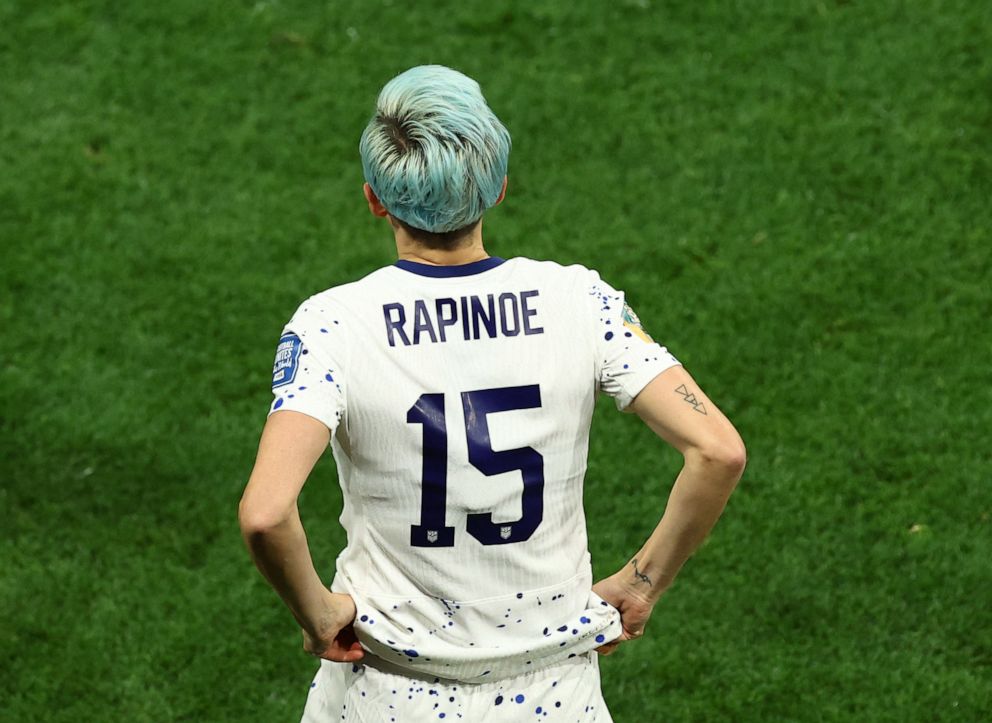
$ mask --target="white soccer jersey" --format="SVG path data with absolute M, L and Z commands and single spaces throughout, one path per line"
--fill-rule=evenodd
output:
M 623 295 L 586 268 L 531 260 L 491 258 L 462 266 L 431 266 L 401 260 L 358 281 L 317 294 L 304 302 L 282 332 L 273 374 L 274 410 L 293 410 L 312 416 L 329 426 L 344 502 L 341 520 L 349 541 L 339 557 L 333 589 L 353 595 L 357 607 L 356 632 L 374 664 L 404 672 L 472 682 L 516 675 L 593 649 L 621 633 L 618 612 L 594 595 L 581 495 L 596 391 L 605 390 L 623 409 L 653 377 L 679 362 L 642 332 Z

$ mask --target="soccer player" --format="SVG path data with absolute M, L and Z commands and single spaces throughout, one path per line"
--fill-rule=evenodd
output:
M 302 627 L 305 650 L 322 659 L 304 710 L 304 721 L 569 721 L 611 721 L 601 693 L 597 657 L 641 635 L 653 606 L 717 520 L 744 467 L 744 447 L 735 429 L 673 356 L 646 333 L 622 294 L 586 267 L 488 255 L 482 241 L 482 215 L 504 197 L 510 137 L 471 78 L 439 65 L 408 69 L 385 85 L 360 143 L 368 208 L 391 225 L 399 261 L 357 280 L 306 299 L 281 333 L 273 373 L 274 400 L 239 511 L 241 529 L 255 562 Z M 684 454 L 685 462 L 657 528 L 621 570 L 593 586 L 582 502 L 591 415 L 600 390 Z M 297 510 L 297 496 L 326 445 L 331 444 L 345 501 L 341 518 L 348 540 L 329 591 L 315 571 Z

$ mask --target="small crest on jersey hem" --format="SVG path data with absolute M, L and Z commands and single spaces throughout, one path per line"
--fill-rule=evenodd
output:
M 272 388 L 276 389 L 290 383 L 295 379 L 299 366 L 299 360 L 302 349 L 302 341 L 295 333 L 287 333 L 280 338 L 277 348 L 272 375 Z

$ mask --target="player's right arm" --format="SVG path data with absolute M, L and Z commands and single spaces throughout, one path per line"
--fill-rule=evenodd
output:
M 652 534 L 624 568 L 595 586 L 596 592 L 620 610 L 624 629 L 622 637 L 603 647 L 600 652 L 609 654 L 620 642 L 636 638 L 641 634 L 654 605 L 672 583 L 681 568 L 710 531 L 721 514 L 744 469 L 746 459 L 744 444 L 734 427 L 700 388 L 683 367 L 673 366 L 657 376 L 636 396 L 627 409 L 634 412 L 660 437 L 682 453 L 684 465 L 675 482 L 662 518 Z
M 328 445 L 329 430 L 323 423 L 305 414 L 293 411 L 279 411 L 270 416 L 263 430 L 255 465 L 239 505 L 239 522 L 244 540 L 258 569 L 286 604 L 304 632 L 304 648 L 313 655 L 341 662 L 360 660 L 363 653 L 350 627 L 355 615 L 355 605 L 349 596 L 330 592 L 323 584 L 314 567 L 297 506 L 298 496 L 312 468 Z
M 298 496 L 316 462 L 325 450 L 346 408 L 342 370 L 332 355 L 329 328 L 334 325 L 316 316 L 321 303 L 312 299 L 303 304 L 280 338 L 273 370 L 273 404 L 261 438 L 255 465 L 239 506 L 239 521 L 243 537 L 258 569 L 281 598 L 302 628 L 306 652 L 338 662 L 359 660 L 364 655 L 351 627 L 356 607 L 350 596 L 329 592 L 315 570 L 297 507 Z

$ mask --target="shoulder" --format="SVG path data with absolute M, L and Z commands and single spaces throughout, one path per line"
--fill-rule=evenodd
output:
M 304 304 L 311 302 L 327 306 L 336 302 L 340 303 L 364 296 L 377 290 L 391 285 L 390 280 L 395 273 L 395 267 L 390 265 L 375 270 L 360 279 L 342 284 L 329 288 L 310 297 Z
M 362 279 L 329 288 L 309 296 L 300 303 L 283 329 L 283 336 L 289 335 L 299 337 L 305 345 L 317 350 L 325 347 L 333 347 L 339 350 L 347 338 L 348 329 L 355 329 L 353 309 L 360 306 L 361 299 L 368 297 L 371 286 L 383 284 L 379 281 L 388 267 L 374 271 Z
M 522 273 L 532 274 L 546 280 L 559 282 L 571 286 L 579 286 L 588 287 L 601 279 L 598 272 L 580 264 L 563 265 L 555 261 L 534 259 L 526 257 L 515 257 L 507 260 L 506 264 L 512 268 Z
M 293 320 L 322 320 L 343 312 L 347 306 L 372 294 L 379 290 L 390 286 L 389 278 L 394 267 L 388 266 L 377 269 L 358 280 L 331 287 L 310 296 L 301 303 L 293 316 Z

